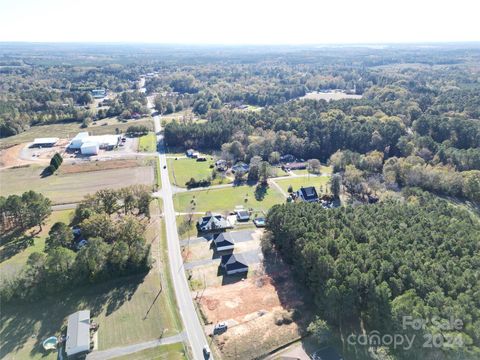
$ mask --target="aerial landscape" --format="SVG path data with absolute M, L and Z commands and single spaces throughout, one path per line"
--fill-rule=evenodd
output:
M 113 27 L 141 12 L 134 3 L 110 10 L 118 17 L 80 30 L 66 24 L 64 33 L 49 21 L 60 14 L 73 15 L 65 3 L 47 0 L 43 9 L 30 0 L 1 5 L 0 30 L 14 24 L 15 17 L 31 20 L 32 26 L 0 35 L 0 359 L 130 359 L 407 360 L 480 360 L 480 38 L 471 35 L 469 22 L 460 22 L 449 38 L 436 19 L 429 25 L 439 31 L 434 39 L 423 25 L 401 36 L 391 28 L 378 38 L 375 27 L 327 35 L 307 21 L 302 31 L 285 34 L 270 9 L 260 4 L 252 19 L 268 19 L 256 29 L 238 30 L 246 9 L 207 1 L 184 8 L 189 32 L 167 19 L 159 31 L 146 13 L 143 28 L 113 31 Z M 298 26 L 314 15 L 270 6 L 280 19 L 302 15 L 291 23 Z M 224 34 L 208 20 L 239 11 L 230 25 L 222 20 Z M 78 15 L 101 19 L 102 3 L 93 15 L 92 7 L 78 10 Z M 205 15 L 201 28 L 194 30 L 191 12 Z M 439 5 L 439 19 L 449 12 Z M 160 9 L 149 0 L 152 11 Z

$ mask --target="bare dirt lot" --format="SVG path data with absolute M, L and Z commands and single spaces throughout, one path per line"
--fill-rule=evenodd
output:
M 297 287 L 288 269 L 282 264 L 277 264 L 274 272 L 266 274 L 261 271 L 245 279 L 226 285 L 206 288 L 199 302 L 201 310 L 207 321 L 214 324 L 221 321 L 227 321 L 229 326 L 228 331 L 221 335 L 215 337 L 215 341 L 225 359 L 243 358 L 253 358 L 261 354 L 265 354 L 285 344 L 298 338 L 304 325 L 303 321 L 308 317 L 301 290 Z
M 80 173 L 84 172 L 99 171 L 113 169 L 121 169 L 134 167 L 143 165 L 141 161 L 137 160 L 129 159 L 131 160 L 122 160 L 100 161 L 93 161 L 76 163 L 66 164 L 62 164 L 60 171 L 61 174 Z

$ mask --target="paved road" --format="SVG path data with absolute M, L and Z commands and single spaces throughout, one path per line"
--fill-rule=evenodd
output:
M 203 348 L 207 341 L 203 328 L 198 318 L 189 289 L 183 266 L 183 262 L 180 249 L 180 244 L 177 231 L 175 211 L 172 197 L 173 195 L 172 186 L 168 174 L 167 161 L 163 139 L 163 135 L 157 135 L 157 139 L 159 143 L 159 159 L 160 163 L 162 187 L 164 207 L 164 216 L 166 228 L 170 269 L 179 309 L 186 331 L 187 339 L 192 351 L 193 358 L 198 360 L 203 359 Z M 154 116 L 155 133 L 160 134 L 161 128 L 159 116 Z M 149 102 L 150 107 L 152 107 L 150 100 Z
M 86 360 L 105 360 L 114 358 L 134 353 L 150 348 L 156 347 L 162 345 L 172 344 L 184 341 L 185 337 L 185 333 L 181 333 L 173 336 L 131 345 L 123 347 L 113 348 L 107 350 L 99 351 L 94 351 L 90 353 L 86 356 Z

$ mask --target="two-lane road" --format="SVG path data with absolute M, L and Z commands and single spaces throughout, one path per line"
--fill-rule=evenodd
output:
M 207 340 L 201 324 L 198 318 L 184 271 L 182 258 L 176 223 L 176 215 L 173 202 L 173 192 L 168 173 L 166 153 L 162 135 L 160 135 L 161 127 L 159 116 L 154 116 L 154 124 L 157 137 L 159 156 L 164 207 L 164 213 L 170 268 L 178 306 L 185 328 L 188 341 L 192 350 L 194 359 L 204 359 L 203 352 L 203 347 L 207 344 Z

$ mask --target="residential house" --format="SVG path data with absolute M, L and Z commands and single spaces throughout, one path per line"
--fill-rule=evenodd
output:
M 233 238 L 231 234 L 227 232 L 223 232 L 216 236 L 213 241 L 217 251 L 222 251 L 233 250 L 234 248 L 234 242 Z
M 239 162 L 232 167 L 232 172 L 234 173 L 238 171 L 247 172 L 249 171 L 249 165 L 242 162 Z
M 207 215 L 209 216 L 204 216 L 199 219 L 197 223 L 197 229 L 201 232 L 208 232 L 220 230 L 221 231 L 231 228 L 233 228 L 232 224 L 225 217 L 221 215 Z
M 296 192 L 297 198 L 305 202 L 318 202 L 318 195 L 316 190 L 315 187 L 311 186 L 312 187 L 301 187 L 301 189 Z
M 72 314 L 68 317 L 67 331 L 66 342 L 65 350 L 68 357 L 73 356 L 78 354 L 82 354 L 90 351 L 90 310 L 81 310 L 83 311 L 78 311 Z
M 248 211 L 244 210 L 240 210 L 236 212 L 236 214 L 237 220 L 241 222 L 245 222 L 249 220 L 250 218 L 250 213 Z
M 220 265 L 227 275 L 230 275 L 243 272 L 248 272 L 248 265 L 245 260 L 241 254 L 229 254 L 221 257 L 221 263 Z

